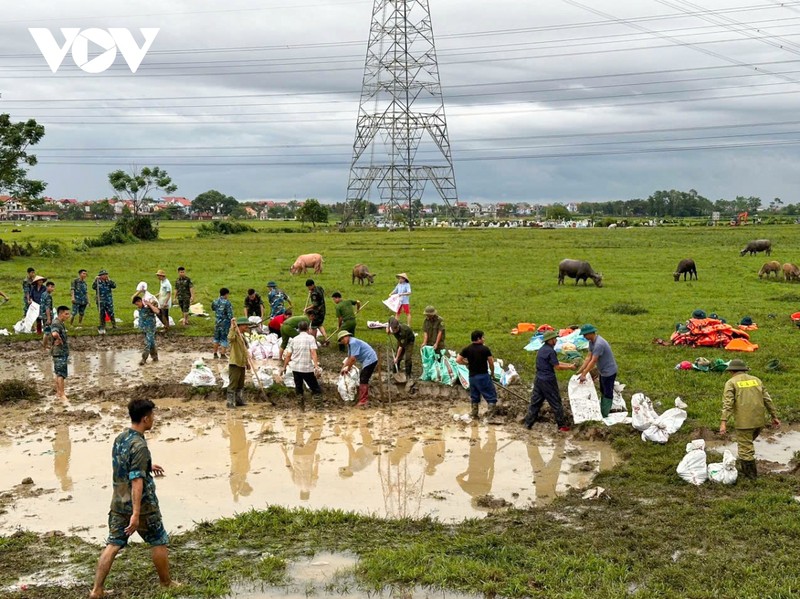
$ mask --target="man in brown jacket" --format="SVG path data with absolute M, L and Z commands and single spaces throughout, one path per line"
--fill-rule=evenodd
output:
M 733 359 L 725 370 L 731 372 L 731 376 L 725 384 L 720 429 L 720 434 L 727 434 L 727 421 L 732 414 L 734 416 L 740 469 L 745 476 L 752 479 L 757 477 L 754 447 L 753 443 L 766 423 L 765 411 L 769 411 L 774 429 L 781 426 L 772 401 L 761 380 L 745 373 L 749 370 L 743 360 Z
M 229 383 L 227 389 L 227 400 L 226 404 L 228 408 L 233 408 L 246 405 L 243 398 L 243 391 L 245 382 L 246 370 L 250 369 L 248 358 L 248 350 L 243 335 L 251 326 L 248 317 L 232 318 L 228 336 L 228 341 L 230 346 L 229 363 Z

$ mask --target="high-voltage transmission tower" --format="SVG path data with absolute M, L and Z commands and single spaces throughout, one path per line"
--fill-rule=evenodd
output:
M 343 225 L 362 218 L 365 202 L 373 186 L 377 187 L 381 202 L 387 204 L 391 212 L 406 213 L 409 229 L 420 215 L 416 213 L 428 181 L 432 184 L 452 214 L 457 204 L 457 192 L 428 0 L 375 0 L 373 10 L 347 195 L 347 200 Z

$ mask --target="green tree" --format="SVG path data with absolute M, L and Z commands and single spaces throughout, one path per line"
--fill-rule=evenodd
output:
M 29 201 L 39 199 L 47 184 L 38 180 L 28 179 L 28 167 L 37 165 L 37 156 L 28 153 L 28 148 L 38 143 L 43 137 L 45 133 L 45 128 L 32 119 L 25 122 L 12 123 L 9 114 L 0 114 L 0 190 L 12 195 L 27 205 Z
M 191 207 L 194 212 L 209 213 L 213 215 L 225 216 L 229 216 L 240 203 L 232 196 L 228 196 L 216 190 L 209 190 L 198 195 L 192 202 Z
M 117 194 L 117 197 L 132 200 L 134 215 L 138 215 L 151 191 L 161 190 L 165 194 L 174 193 L 177 189 L 177 185 L 173 184 L 172 180 L 166 171 L 157 166 L 152 167 L 145 167 L 140 170 L 135 166 L 130 173 L 121 170 L 112 171 L 108 176 L 109 182 Z
M 111 220 L 114 216 L 114 208 L 107 199 L 97 202 L 92 202 L 90 209 L 90 213 L 94 219 Z
M 311 222 L 315 228 L 316 223 L 327 223 L 329 218 L 329 211 L 327 206 L 323 206 L 317 199 L 307 199 L 301 208 L 296 209 L 296 218 L 302 222 L 300 223 Z
M 173 204 L 168 205 L 158 212 L 158 217 L 167 220 L 179 220 L 185 218 L 185 214 L 180 206 Z
M 552 220 L 570 220 L 571 216 L 570 212 L 566 207 L 561 204 L 555 204 L 548 207 L 545 214 L 547 219 Z
M 63 220 L 80 220 L 84 219 L 85 215 L 85 211 L 83 206 L 78 204 L 71 204 L 66 207 L 60 210 L 59 211 L 59 217 Z

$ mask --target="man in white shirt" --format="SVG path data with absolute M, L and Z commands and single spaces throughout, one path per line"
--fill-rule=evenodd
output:
M 156 274 L 157 278 L 159 279 L 160 285 L 158 296 L 158 301 L 160 312 L 159 317 L 163 323 L 165 332 L 169 331 L 169 310 L 172 305 L 172 286 L 166 275 L 165 270 L 158 270 Z
M 317 406 L 322 407 L 322 390 L 317 379 L 317 374 L 321 374 L 317 353 L 317 341 L 308 333 L 309 327 L 309 321 L 301 321 L 298 325 L 299 335 L 290 338 L 283 355 L 283 362 L 280 372 L 281 376 L 285 372 L 287 365 L 291 366 L 295 387 L 295 391 L 299 399 L 300 408 L 304 410 L 304 382 L 308 385 Z

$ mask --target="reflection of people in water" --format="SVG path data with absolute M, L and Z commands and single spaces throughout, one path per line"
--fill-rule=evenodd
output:
M 238 502 L 240 496 L 245 497 L 250 495 L 253 489 L 247 481 L 247 477 L 251 467 L 251 452 L 254 442 L 247 439 L 243 420 L 230 414 L 226 426 L 223 430 L 223 436 L 229 438 L 230 464 L 230 472 L 229 481 L 234 502 Z
M 423 456 L 426 462 L 425 474 L 428 476 L 434 476 L 436 467 L 444 462 L 446 449 L 442 429 L 436 429 L 427 435 L 423 442 Z
M 359 422 L 359 432 L 362 443 L 357 449 L 354 447 L 352 435 L 349 431 L 342 435 L 342 438 L 345 443 L 348 450 L 348 467 L 339 469 L 339 477 L 346 477 L 351 476 L 356 472 L 364 470 L 375 458 L 376 448 L 370 430 L 365 421 Z
M 297 421 L 295 441 L 291 460 L 288 453 L 286 445 L 281 446 L 285 458 L 286 466 L 292 470 L 292 480 L 300 490 L 300 499 L 304 501 L 310 499 L 310 492 L 319 477 L 319 464 L 320 458 L 317 452 L 317 446 L 322 434 L 323 421 L 321 417 L 314 419 L 309 426 L 311 433 L 306 442 L 304 430 L 305 419 L 301 418 Z
M 466 472 L 457 475 L 456 480 L 463 490 L 473 498 L 473 503 L 476 498 L 489 494 L 491 491 L 494 473 L 494 466 L 497 444 L 494 427 L 487 427 L 487 442 L 481 447 L 478 423 L 474 422 L 471 427 L 469 460 Z
M 541 455 L 539 446 L 531 442 L 527 444 L 527 450 L 532 470 L 537 502 L 537 506 L 555 499 L 563 461 L 565 441 L 564 437 L 557 437 L 550 459 L 546 464 Z
M 70 491 L 73 487 L 73 481 L 69 475 L 69 471 L 71 451 L 71 442 L 69 434 L 69 427 L 65 425 L 61 425 L 56 428 L 55 436 L 53 441 L 54 461 L 54 472 L 61 484 L 62 491 Z

